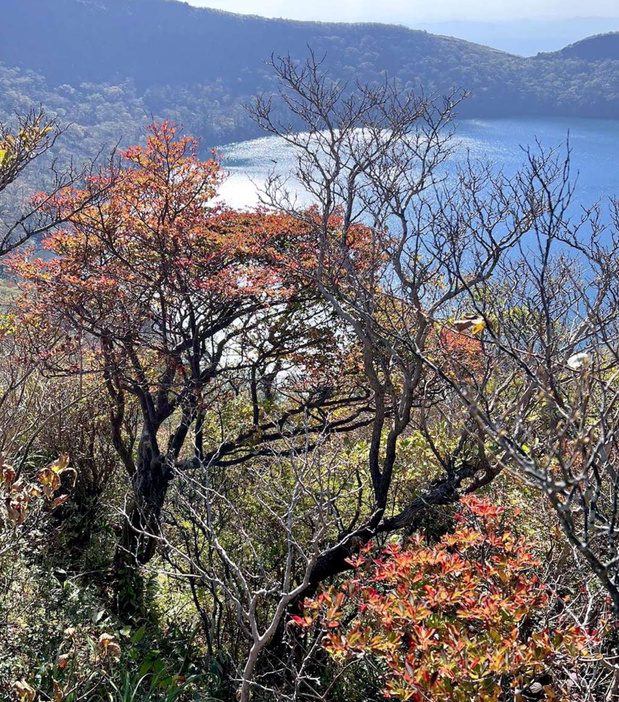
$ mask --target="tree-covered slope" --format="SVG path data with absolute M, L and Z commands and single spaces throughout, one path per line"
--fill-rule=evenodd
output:
M 219 80 L 229 82 L 234 94 L 252 88 L 265 77 L 264 62 L 271 54 L 303 51 L 309 44 L 318 52 L 327 52 L 334 67 L 345 75 L 356 76 L 358 71 L 372 76 L 387 70 L 391 76 L 435 78 L 439 68 L 447 75 L 456 77 L 468 67 L 475 66 L 483 74 L 508 57 L 486 47 L 396 26 L 373 24 L 329 24 L 266 19 L 192 7 L 183 3 L 155 0 L 5 0 L 2 12 L 3 39 L 0 48 L 0 57 L 7 65 L 24 67 L 43 73 L 52 83 L 109 82 L 130 76 L 141 90 L 164 84 L 176 85 Z
M 132 139 L 136 129 L 153 118 L 178 120 L 211 145 L 253 136 L 258 133 L 243 107 L 256 93 L 272 90 L 273 77 L 266 63 L 272 53 L 305 57 L 309 47 L 325 59 L 332 76 L 350 81 L 379 81 L 389 74 L 404 86 L 440 94 L 459 88 L 470 91 L 470 97 L 460 109 L 463 116 L 499 116 L 552 115 L 612 118 L 619 115 L 619 61 L 598 45 L 603 36 L 580 43 L 591 49 L 524 58 L 467 42 L 398 26 L 371 24 L 329 24 L 267 19 L 195 8 L 181 2 L 156 0 L 3 0 L 0 15 L 3 36 L 0 42 L 0 117 L 39 102 L 77 126 L 80 149 L 124 136 Z
M 589 37 L 570 45 L 559 51 L 551 55 L 560 59 L 577 59 L 590 62 L 607 61 L 605 60 L 619 61 L 619 32 L 613 32 Z

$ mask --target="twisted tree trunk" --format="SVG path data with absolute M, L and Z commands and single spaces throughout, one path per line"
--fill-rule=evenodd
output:
M 160 519 L 172 475 L 172 469 L 164 455 L 159 452 L 148 433 L 144 432 L 139 442 L 135 472 L 133 476 L 134 497 L 128 509 L 120 542 L 117 551 L 117 563 L 123 567 L 147 564 L 154 555 L 161 531 Z

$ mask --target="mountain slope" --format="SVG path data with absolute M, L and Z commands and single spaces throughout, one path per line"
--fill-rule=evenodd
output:
M 476 43 L 487 44 L 511 53 L 523 56 L 532 56 L 542 53 L 554 52 L 585 37 L 619 30 L 619 17 L 577 17 L 563 18 L 537 17 L 539 18 L 514 19 L 498 21 L 460 20 L 438 22 L 410 23 L 410 26 L 436 34 L 446 34 L 459 37 Z
M 78 146 L 109 143 L 110 135 L 133 137 L 139 127 L 154 118 L 183 122 L 187 130 L 203 136 L 209 145 L 251 137 L 258 133 L 242 107 L 258 92 L 274 90 L 272 74 L 266 63 L 272 53 L 304 58 L 310 46 L 318 56 L 326 55 L 325 65 L 336 79 L 367 82 L 384 80 L 385 75 L 398 79 L 403 86 L 439 95 L 459 87 L 471 92 L 460 112 L 463 116 L 546 116 L 619 117 L 619 63 L 603 38 L 596 37 L 554 54 L 524 58 L 461 40 L 395 26 L 372 24 L 333 24 L 272 20 L 197 8 L 172 0 L 2 0 L 0 15 L 0 119 L 31 104 L 43 103 L 63 120 L 75 123 L 80 135 Z
M 593 62 L 609 60 L 619 61 L 619 32 L 613 32 L 589 37 L 572 44 L 557 52 L 550 55 L 556 58 L 560 58 L 578 59 L 589 62 Z
M 318 52 L 327 52 L 334 66 L 346 72 L 375 68 L 377 72 L 406 73 L 405 63 L 417 60 L 427 62 L 426 70 L 441 63 L 445 69 L 461 65 L 491 66 L 500 53 L 486 47 L 396 26 L 373 24 L 329 24 L 266 19 L 192 7 L 183 3 L 156 0 L 3 0 L 0 58 L 6 65 L 27 68 L 42 73 L 52 83 L 108 82 L 130 77 L 141 90 L 155 85 L 203 82 L 234 79 L 241 85 L 249 75 L 262 75 L 264 61 L 272 54 L 304 51 L 309 44 Z

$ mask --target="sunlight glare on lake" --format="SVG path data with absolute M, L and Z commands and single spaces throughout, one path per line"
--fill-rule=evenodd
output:
M 589 206 L 599 199 L 619 195 L 619 120 L 562 119 L 529 119 L 463 120 L 457 126 L 458 147 L 455 156 L 456 162 L 465 158 L 467 153 L 477 158 L 490 160 L 496 168 L 503 168 L 509 175 L 527 160 L 523 148 L 528 145 L 534 147 L 537 138 L 544 148 L 564 146 L 569 134 L 572 153 L 572 177 L 577 179 L 576 201 Z M 229 175 L 220 190 L 221 197 L 235 208 L 252 207 L 259 205 L 258 189 L 263 188 L 269 173 L 274 172 L 285 177 L 290 176 L 295 166 L 294 150 L 279 137 L 264 137 L 258 139 L 221 146 L 219 150 L 223 157 L 223 168 Z

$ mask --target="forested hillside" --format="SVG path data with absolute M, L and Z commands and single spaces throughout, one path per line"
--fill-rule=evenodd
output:
M 590 37 L 584 39 L 568 46 L 560 51 L 547 55 L 562 59 L 573 59 L 581 61 L 594 62 L 603 62 L 601 61 L 614 62 L 619 61 L 619 33 L 613 32 Z
M 2 41 L 0 45 L 0 116 L 5 118 L 17 109 L 40 103 L 74 125 L 73 140 L 83 153 L 122 135 L 130 142 L 139 128 L 154 118 L 181 121 L 190 132 L 204 137 L 209 146 L 254 136 L 259 132 L 242 107 L 258 92 L 273 90 L 267 62 L 272 53 L 305 57 L 309 45 L 319 56 L 326 55 L 325 65 L 334 78 L 365 82 L 382 81 L 387 74 L 404 86 L 439 94 L 458 88 L 472 93 L 459 110 L 462 116 L 572 115 L 611 118 L 619 114 L 619 59 L 605 48 L 617 37 L 599 37 L 561 52 L 527 59 L 459 40 L 388 25 L 307 23 L 265 19 L 194 8 L 182 3 L 154 0 L 4 0 L 2 8 Z

